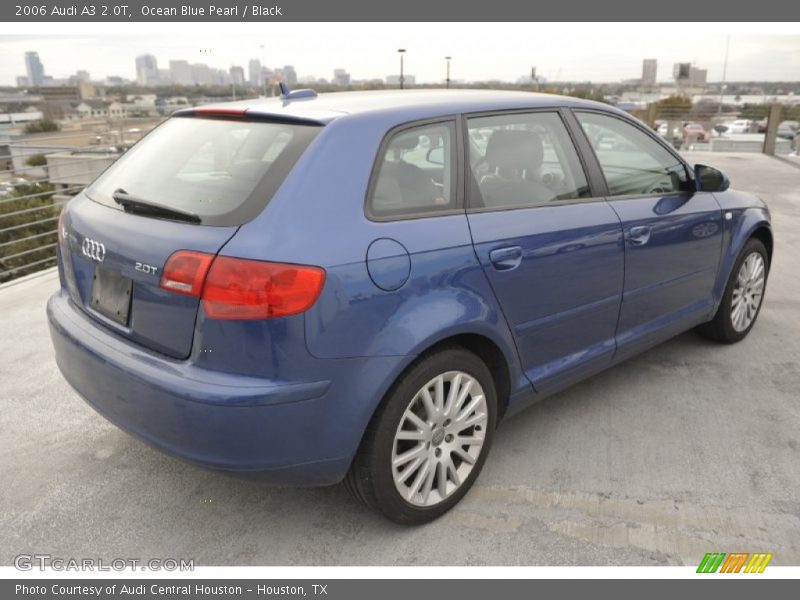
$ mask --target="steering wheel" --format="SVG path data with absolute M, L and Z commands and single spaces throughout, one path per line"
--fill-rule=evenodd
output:
M 647 194 L 664 194 L 673 191 L 672 186 L 666 186 L 661 182 L 654 185 L 649 189 L 644 192 Z

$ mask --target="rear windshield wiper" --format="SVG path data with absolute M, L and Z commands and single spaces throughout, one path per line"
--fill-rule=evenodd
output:
M 113 192 L 112 197 L 116 203 L 122 206 L 127 212 L 157 216 L 193 223 L 202 223 L 201 217 L 194 213 L 180 209 L 163 206 L 128 194 L 125 190 L 120 188 Z

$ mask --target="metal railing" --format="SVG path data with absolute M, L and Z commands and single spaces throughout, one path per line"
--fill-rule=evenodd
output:
M 788 128 L 780 129 L 781 123 L 800 121 L 800 104 L 763 104 L 740 107 L 726 106 L 717 103 L 701 102 L 692 104 L 688 99 L 672 98 L 665 101 L 651 103 L 644 109 L 631 111 L 634 115 L 641 119 L 679 149 L 685 149 L 730 152 L 761 152 L 771 155 L 784 155 L 797 150 L 796 140 Z
M 119 156 L 105 153 L 93 158 L 84 156 L 90 149 L 84 147 L 75 150 L 75 159 L 69 161 L 70 172 L 64 176 L 58 176 L 56 167 L 51 164 L 34 167 L 39 170 L 33 178 L 29 169 L 10 169 L 0 172 L 0 283 L 55 265 L 58 221 L 63 206 L 89 182 Z M 50 162 L 54 154 L 69 160 L 69 153 L 61 150 L 45 157 Z

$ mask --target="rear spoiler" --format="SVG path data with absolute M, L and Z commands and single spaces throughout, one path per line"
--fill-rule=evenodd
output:
M 173 117 L 201 117 L 231 119 L 238 119 L 236 118 L 259 120 L 278 123 L 321 126 L 326 125 L 329 121 L 293 114 L 289 114 L 277 112 L 271 113 L 259 111 L 252 111 L 248 108 L 222 105 L 218 106 L 211 105 L 179 109 L 172 114 Z

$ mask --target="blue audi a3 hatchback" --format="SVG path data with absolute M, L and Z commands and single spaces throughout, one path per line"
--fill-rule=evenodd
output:
M 152 131 L 67 205 L 59 221 L 59 291 L 49 299 L 47 310 L 57 362 L 65 378 L 90 405 L 114 424 L 158 448 L 198 464 L 293 485 L 345 484 L 358 500 L 400 523 L 422 523 L 443 514 L 461 499 L 480 474 L 499 420 L 549 395 L 690 328 L 726 344 L 743 339 L 754 325 L 762 302 L 773 248 L 769 211 L 756 196 L 730 189 L 727 177 L 709 166 L 689 165 L 645 125 L 612 107 L 572 98 L 515 92 L 441 90 L 326 94 L 284 90 L 282 97 L 183 109 Z

